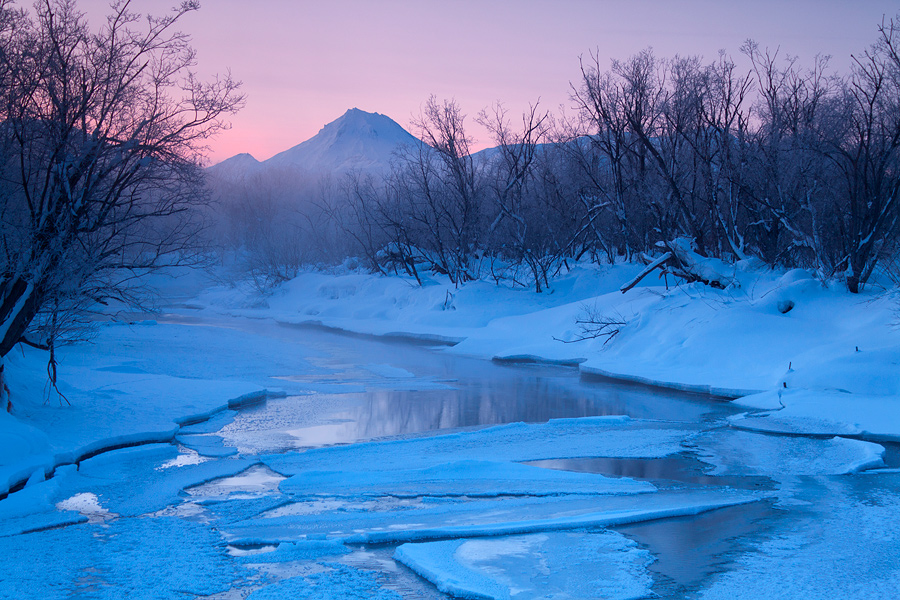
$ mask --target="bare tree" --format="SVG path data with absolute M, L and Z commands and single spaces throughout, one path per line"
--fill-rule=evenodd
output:
M 595 241 L 605 248 L 610 263 L 618 253 L 629 258 L 632 254 L 634 219 L 630 209 L 629 195 L 633 192 L 636 183 L 630 176 L 633 172 L 628 162 L 635 156 L 636 138 L 630 133 L 624 104 L 625 90 L 622 82 L 609 71 L 603 71 L 599 61 L 599 54 L 592 54 L 588 64 L 581 60 L 581 86 L 574 87 L 572 96 L 582 121 L 564 139 L 563 147 L 586 180 L 587 188 L 576 194 L 586 213 L 585 230 L 594 233 Z M 617 235 L 608 236 L 601 232 L 600 218 L 609 210 L 617 223 Z M 619 251 L 613 251 L 612 246 L 617 246 Z M 608 244 L 606 237 L 614 238 Z M 583 139 L 582 132 L 588 133 Z
M 465 117 L 454 100 L 444 100 L 441 104 L 433 95 L 426 103 L 422 116 L 413 123 L 425 145 L 416 148 L 406 155 L 405 192 L 412 208 L 411 217 L 427 230 L 431 247 L 437 254 L 435 265 L 439 265 L 456 285 L 475 278 L 472 261 L 479 248 L 479 236 L 483 205 L 479 165 L 474 161 L 471 150 L 472 141 L 466 133 L 464 123 Z
M 73 0 L 40 0 L 33 18 L 14 10 L 10 1 L 0 3 L 0 76 L 0 157 L 0 194 L 4 195 L 0 227 L 0 357 L 5 356 L 22 338 L 37 314 L 59 295 L 63 282 L 83 281 L 76 291 L 97 300 L 125 295 L 129 279 L 184 256 L 178 252 L 192 246 L 196 229 L 188 216 L 203 192 L 199 161 L 206 140 L 227 125 L 221 119 L 241 106 L 239 84 L 227 76 L 203 83 L 191 72 L 196 58 L 186 36 L 174 29 L 182 15 L 199 8 L 195 1 L 187 1 L 166 16 L 144 18 L 130 11 L 128 0 L 114 4 L 104 26 L 92 32 Z
M 828 56 L 817 56 L 811 69 L 803 69 L 796 57 L 787 56 L 781 61 L 778 51 L 761 50 L 756 43 L 749 41 L 742 50 L 751 59 L 759 92 L 757 111 L 759 122 L 750 140 L 751 145 L 745 181 L 748 196 L 758 209 L 754 234 L 760 255 L 767 263 L 808 264 L 826 273 L 830 268 L 830 262 L 821 233 L 830 191 L 829 177 L 816 131 L 838 83 L 828 72 Z
M 900 187 L 900 53 L 900 23 L 893 19 L 879 26 L 879 40 L 861 56 L 855 58 L 852 74 L 843 91 L 846 112 L 842 112 L 844 126 L 833 122 L 828 132 L 837 131 L 838 135 L 829 137 L 832 144 L 827 153 L 837 166 L 843 182 L 841 197 L 842 213 L 839 217 L 843 255 L 837 266 L 845 266 L 848 289 L 854 293 L 870 278 L 884 247 L 897 238 L 898 210 Z
M 747 239 L 746 230 L 751 217 L 743 191 L 744 172 L 741 167 L 750 133 L 750 114 L 747 106 L 753 86 L 752 73 L 738 74 L 734 61 L 723 52 L 718 60 L 705 68 L 698 128 L 688 140 L 698 158 L 703 183 L 719 233 L 719 255 L 724 254 L 723 242 L 738 260 L 743 260 L 753 254 L 752 243 Z
M 493 134 L 497 154 L 490 163 L 490 188 L 498 210 L 487 235 L 495 234 L 501 225 L 506 224 L 509 233 L 503 239 L 505 251 L 516 261 L 524 261 L 531 271 L 535 291 L 540 294 L 543 288 L 549 286 L 548 270 L 557 259 L 559 253 L 551 249 L 553 242 L 558 242 L 548 230 L 549 220 L 539 205 L 536 161 L 540 145 L 546 141 L 550 130 L 549 114 L 540 111 L 537 102 L 522 114 L 522 129 L 514 132 L 506 116 L 506 110 L 498 103 L 491 112 L 482 111 L 478 121 Z

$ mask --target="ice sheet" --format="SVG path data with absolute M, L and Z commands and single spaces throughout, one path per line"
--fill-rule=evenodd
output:
M 651 596 L 652 580 L 646 566 L 654 560 L 649 552 L 624 536 L 612 531 L 594 533 L 565 532 L 483 539 L 467 539 L 405 544 L 396 549 L 395 558 L 429 580 L 441 591 L 459 598 L 482 598 L 494 600 L 546 598 L 580 600 L 594 599 L 623 600 Z
M 654 492 L 656 488 L 650 484 L 625 478 L 614 479 L 593 474 L 558 471 L 508 462 L 464 460 L 420 469 L 381 471 L 371 469 L 356 471 L 310 471 L 293 476 L 280 484 L 281 491 L 297 496 L 311 496 L 323 494 L 330 496 L 388 495 L 396 497 L 437 496 L 547 496 L 565 494 L 617 494 Z
M 397 543 L 435 539 L 511 535 L 515 534 L 603 527 L 667 517 L 698 514 L 716 508 L 750 502 L 763 498 L 765 494 L 741 492 L 727 489 L 712 490 L 677 490 L 647 494 L 607 496 L 506 497 L 479 499 L 465 498 L 424 500 L 407 506 L 386 505 L 382 511 L 368 503 L 358 504 L 353 501 L 322 503 L 319 510 L 290 514 L 279 508 L 278 516 L 254 518 L 236 522 L 222 529 L 230 543 L 276 543 L 323 536 L 349 543 Z
M 883 474 L 866 477 L 834 478 L 818 478 L 804 482 L 794 490 L 798 506 L 791 518 L 783 521 L 757 549 L 738 558 L 736 565 L 715 577 L 697 596 L 704 600 L 747 600 L 763 598 L 799 598 L 811 600 L 849 599 L 862 600 L 887 600 L 896 598 L 900 585 L 900 523 L 896 517 L 900 508 L 895 491 L 900 483 L 900 475 Z
M 883 465 L 884 446 L 859 440 L 836 437 L 829 439 L 797 438 L 734 430 L 716 430 L 696 436 L 693 441 L 703 460 L 716 466 L 713 475 L 761 475 L 776 479 L 801 476 L 848 474 Z

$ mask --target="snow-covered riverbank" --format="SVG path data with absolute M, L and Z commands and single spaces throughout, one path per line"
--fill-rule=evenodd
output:
M 652 277 L 623 295 L 618 289 L 641 270 L 636 264 L 611 267 L 579 266 L 555 281 L 552 293 L 542 294 L 477 281 L 458 288 L 436 278 L 420 288 L 406 278 L 353 273 L 338 275 L 306 272 L 264 297 L 221 288 L 207 291 L 199 299 L 200 305 L 227 314 L 269 318 L 288 323 L 316 325 L 362 334 L 428 340 L 455 345 L 446 351 L 486 358 L 578 364 L 582 373 L 731 398 L 751 409 L 772 411 L 733 421 L 736 426 L 793 433 L 862 435 L 878 439 L 900 439 L 900 330 L 897 325 L 900 297 L 895 290 L 877 289 L 850 295 L 841 283 L 824 284 L 803 270 L 780 272 L 746 267 L 735 270 L 735 284 L 722 291 L 699 284 L 668 286 Z M 619 322 L 617 335 L 576 341 L 586 333 L 578 322 L 586 319 Z

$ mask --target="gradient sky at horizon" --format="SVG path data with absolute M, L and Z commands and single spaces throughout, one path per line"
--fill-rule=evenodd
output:
M 234 77 L 243 81 L 247 100 L 245 108 L 231 120 L 232 128 L 211 142 L 210 164 L 245 151 L 262 161 L 315 135 L 321 127 L 353 107 L 386 114 L 407 128 L 431 93 L 440 98 L 455 98 L 469 118 L 465 121 L 479 148 L 491 145 L 486 133 L 473 123 L 478 111 L 501 100 L 513 116 L 537 99 L 552 112 L 569 104 L 570 82 L 578 81 L 580 56 L 598 52 L 602 65 L 652 46 L 657 56 L 700 55 L 711 62 L 721 49 L 738 59 L 740 46 L 749 38 L 809 65 L 816 53 L 832 55 L 832 66 L 839 72 L 848 72 L 852 53 L 860 53 L 876 39 L 878 23 L 900 13 L 897 0 L 755 0 L 741 3 L 728 0 L 406 0 L 203 0 L 201 10 L 186 16 L 179 29 L 191 35 L 198 53 L 199 73 L 206 76 L 230 69 Z M 77 0 L 93 24 L 99 24 L 109 4 L 109 0 Z M 132 0 L 132 10 L 160 14 L 179 0 Z

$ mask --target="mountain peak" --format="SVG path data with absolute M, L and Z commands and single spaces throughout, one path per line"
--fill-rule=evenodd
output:
M 236 179 L 246 175 L 254 171 L 260 167 L 261 163 L 249 153 L 240 153 L 207 168 L 207 172 L 226 179 Z
M 355 108 L 350 108 L 342 116 L 326 125 L 320 130 L 319 135 L 335 132 L 338 135 L 354 134 L 363 136 L 376 137 L 380 135 L 387 135 L 400 133 L 409 135 L 401 126 L 387 116 L 376 113 L 371 113 Z
M 251 174 L 263 173 L 270 168 L 300 170 L 314 175 L 325 174 L 340 174 L 355 170 L 382 174 L 388 170 L 395 153 L 404 146 L 415 146 L 423 143 L 389 117 L 378 113 L 370 113 L 355 107 L 347 110 L 339 117 L 326 125 L 312 138 L 261 162 L 246 153 L 239 154 L 209 168 L 207 172 L 230 179 L 235 179 Z
M 265 161 L 265 165 L 291 166 L 314 172 L 344 172 L 354 169 L 373 171 L 385 171 L 388 167 L 392 156 L 400 147 L 422 143 L 393 120 L 383 114 L 366 112 L 358 108 L 351 108 L 338 118 L 324 126 L 316 136 Z

